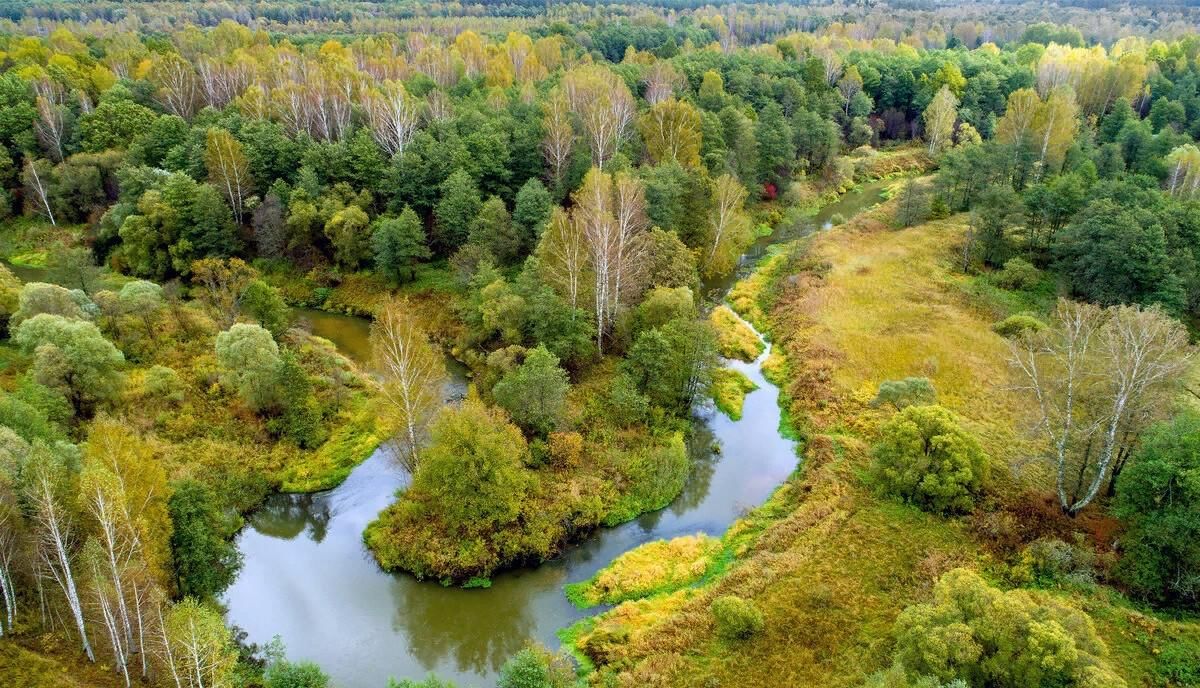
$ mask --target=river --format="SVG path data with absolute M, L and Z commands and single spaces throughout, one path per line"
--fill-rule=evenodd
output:
M 697 410 L 696 431 L 691 442 L 692 470 L 681 494 L 666 508 L 614 528 L 602 529 L 548 563 L 495 575 L 490 589 L 461 589 L 381 571 L 361 541 L 363 529 L 394 497 L 407 475 L 385 448 L 376 451 L 333 490 L 312 494 L 277 494 L 250 516 L 236 543 L 245 560 L 240 574 L 223 596 L 228 622 L 244 630 L 251 642 L 266 643 L 279 634 L 292 660 L 315 660 L 340 688 L 385 688 L 389 678 L 419 678 L 431 672 L 464 686 L 490 686 L 501 664 L 531 640 L 557 648 L 556 631 L 592 612 L 575 609 L 562 594 L 564 584 L 586 579 L 618 555 L 647 541 L 701 532 L 719 536 L 740 515 L 761 503 L 797 467 L 796 445 L 779 434 L 778 390 L 764 379 L 761 369 L 770 347 L 754 362 L 727 361 L 759 386 L 745 398 L 742 420 L 734 422 L 708 405 Z M 366 320 L 306 310 L 300 313 L 316 334 L 332 340 L 347 356 L 364 362 L 369 352 Z M 850 216 L 878 202 L 887 182 L 872 182 L 825 207 L 802 232 L 825 226 L 834 214 Z M 450 360 L 451 379 L 444 391 L 448 404 L 463 395 L 467 383 L 461 366 Z M 739 274 L 744 274 L 769 245 L 793 237 L 782 233 L 758 240 L 743 259 Z M 705 284 L 708 294 L 723 297 L 736 278 Z

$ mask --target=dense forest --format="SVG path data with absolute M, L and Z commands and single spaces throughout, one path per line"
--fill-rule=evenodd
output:
M 357 536 L 380 570 L 468 597 L 506 573 L 552 563 L 601 532 L 697 501 L 691 481 L 713 461 L 744 462 L 704 430 L 720 413 L 737 427 L 762 379 L 778 389 L 779 434 L 795 443 L 794 470 L 762 503 L 738 504 L 740 519 L 627 546 L 586 580 L 568 580 L 562 596 L 596 615 L 561 619 L 560 648 L 533 641 L 478 675 L 503 688 L 578 686 L 1162 687 L 1200 685 L 1200 383 L 1193 347 L 1200 318 L 1200 49 L 1195 8 L 1169 5 L 894 2 L 870 4 L 644 2 L 306 3 L 272 0 L 246 5 L 210 2 L 0 2 L 0 684 L 22 686 L 359 687 L 287 648 L 287 634 L 268 643 L 229 625 L 226 592 L 246 564 L 238 539 L 270 496 L 335 489 L 367 458 L 384 452 L 405 484 Z M 313 332 L 321 311 L 369 319 L 369 353 L 351 351 Z M 396 688 L 443 688 L 448 680 L 395 675 Z M 870 189 L 879 196 L 857 207 L 836 204 Z

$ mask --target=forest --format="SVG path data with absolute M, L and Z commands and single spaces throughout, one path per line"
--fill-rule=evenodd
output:
M 1196 7 L 1169 3 L 774 3 L 679 0 L 559 2 L 94 2 L 0 2 L 0 685 L 26 687 L 369 688 L 845 685 L 850 688 L 1170 688 L 1200 685 L 1200 131 L 1200 43 Z

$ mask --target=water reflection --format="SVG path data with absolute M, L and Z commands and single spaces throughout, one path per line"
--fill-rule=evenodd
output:
M 778 390 L 765 381 L 760 368 L 767 352 L 755 363 L 728 362 L 759 387 L 745 398 L 742 420 L 736 422 L 710 409 L 703 411 L 689 447 L 693 468 L 680 496 L 667 508 L 615 528 L 603 529 L 538 568 L 513 570 L 496 576 L 490 589 L 462 590 L 381 572 L 362 543 L 362 530 L 391 500 L 408 477 L 386 448 L 381 448 L 334 490 L 316 495 L 275 496 L 252 519 L 237 541 L 245 566 L 224 597 L 230 623 L 245 629 L 251 642 L 264 643 L 279 634 L 293 657 L 320 663 L 340 688 L 382 688 L 390 677 L 420 678 L 432 671 L 465 687 L 491 684 L 502 662 L 531 640 L 555 647 L 555 632 L 587 614 L 574 608 L 561 592 L 564 583 L 586 579 L 619 554 L 650 540 L 700 532 L 719 535 L 744 511 L 762 502 L 796 467 L 794 445 L 779 435 Z M 327 338 L 360 363 L 367 360 L 369 324 L 364 321 L 325 313 L 301 312 L 315 334 Z M 462 396 L 467 383 L 463 367 L 449 360 L 452 381 L 446 391 L 447 403 Z M 847 201 L 864 206 L 877 200 L 882 183 Z M 841 204 L 821 215 L 852 215 L 856 209 Z M 723 295 L 733 279 L 705 285 Z M 761 240 L 753 250 L 761 254 L 775 238 Z

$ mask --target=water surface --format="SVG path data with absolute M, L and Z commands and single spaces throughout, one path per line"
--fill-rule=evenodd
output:
M 266 643 L 279 634 L 292 658 L 317 661 L 339 688 L 384 688 L 389 677 L 420 678 L 431 671 L 462 686 L 490 686 L 501 663 L 531 640 L 557 648 L 555 631 L 590 613 L 573 608 L 562 593 L 563 584 L 588 578 L 617 555 L 647 541 L 700 532 L 720 536 L 736 517 L 761 503 L 796 468 L 795 444 L 779 435 L 778 390 L 765 380 L 760 369 L 770 347 L 754 363 L 728 361 L 759 386 L 745 400 L 742 420 L 736 422 L 708 407 L 697 410 L 697 427 L 691 442 L 692 470 L 683 491 L 668 507 L 612 529 L 602 529 L 544 565 L 497 574 L 489 589 L 462 590 L 381 571 L 361 541 L 362 530 L 392 499 L 407 477 L 387 448 L 379 449 L 334 490 L 308 495 L 275 495 L 248 519 L 248 527 L 238 536 L 237 545 L 244 557 L 244 568 L 224 596 L 228 622 L 246 631 L 251 642 Z M 300 312 L 316 334 L 332 340 L 347 355 L 364 362 L 369 351 L 366 320 L 315 312 Z M 848 217 L 879 200 L 884 184 L 876 182 L 822 210 L 811 226 L 821 227 L 836 212 Z M 454 364 L 445 393 L 448 403 L 462 395 L 466 382 L 461 366 Z M 759 239 L 743 261 L 742 272 L 771 243 L 792 237 L 784 235 Z M 722 297 L 734 279 L 706 284 L 708 290 Z

